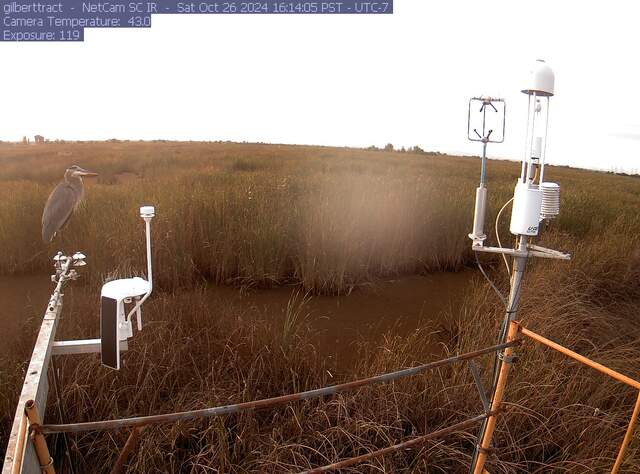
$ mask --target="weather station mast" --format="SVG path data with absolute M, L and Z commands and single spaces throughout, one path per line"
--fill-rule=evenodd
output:
M 505 302 L 506 309 L 500 332 L 499 343 L 503 343 L 507 340 L 509 324 L 517 318 L 523 276 L 528 258 L 534 257 L 569 260 L 571 255 L 532 244 L 532 240 L 539 235 L 541 222 L 556 218 L 560 209 L 560 188 L 558 184 L 544 181 L 549 115 L 550 98 L 554 95 L 555 75 L 544 60 L 537 60 L 531 66 L 525 88 L 520 91 L 528 97 L 528 105 L 524 153 L 522 157 L 520 176 L 516 182 L 513 197 L 504 204 L 496 219 L 496 229 L 501 212 L 512 202 L 510 231 L 516 238 L 515 248 L 503 248 L 498 239 L 498 247 L 485 246 L 486 236 L 484 229 L 487 201 L 486 171 L 487 165 L 486 153 L 487 143 L 500 143 L 505 136 L 495 139 L 494 129 L 487 129 L 487 114 L 499 115 L 502 109 L 502 132 L 504 136 L 504 120 L 506 108 L 504 100 L 487 97 L 474 98 L 470 100 L 468 120 L 468 139 L 483 142 L 480 183 L 476 191 L 473 230 L 469 236 L 472 241 L 472 251 L 477 252 L 500 254 L 507 264 L 507 256 L 513 259 L 510 275 L 510 292 Z M 490 416 L 484 420 L 478 437 L 479 443 L 475 448 L 470 471 L 477 474 L 483 473 L 496 421 L 496 411 L 500 404 L 507 372 L 514 359 L 512 348 L 507 348 L 495 358 L 490 394 Z M 481 132 L 473 126 L 474 120 L 481 123 Z M 493 287 L 497 290 L 480 265 L 481 271 Z M 480 109 L 472 107 L 481 102 Z

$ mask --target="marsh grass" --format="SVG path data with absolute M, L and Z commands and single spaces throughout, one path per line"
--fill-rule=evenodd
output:
M 90 264 L 86 288 L 69 289 L 60 338 L 96 333 L 97 320 L 86 317 L 106 274 L 131 274 L 144 266 L 142 227 L 136 208 L 145 202 L 158 206 L 154 228 L 154 261 L 161 290 L 147 305 L 145 330 L 135 339 L 118 374 L 101 367 L 96 356 L 62 358 L 58 366 L 64 387 L 61 403 L 68 420 L 83 421 L 186 410 L 281 395 L 390 371 L 429 361 L 432 329 L 428 321 L 406 337 L 388 333 L 379 345 L 367 340 L 353 341 L 354 366 L 340 370 L 318 353 L 312 326 L 306 323 L 306 298 L 316 293 L 346 293 L 384 276 L 459 269 L 470 261 L 467 242 L 478 163 L 475 159 L 304 147 L 185 143 L 96 143 L 34 147 L 0 146 L 0 162 L 4 170 L 0 195 L 0 244 L 4 250 L 1 274 L 44 272 L 57 243 L 44 251 L 38 240 L 40 211 L 48 192 L 66 165 L 76 162 L 102 175 L 89 189 L 87 203 L 69 225 L 66 245 L 87 252 Z M 375 450 L 478 414 L 482 407 L 467 366 L 458 365 L 428 374 L 327 399 L 298 402 L 282 408 L 146 429 L 128 467 L 131 472 L 295 472 Z M 640 369 L 638 306 L 640 302 L 640 179 L 552 167 L 547 175 L 562 184 L 562 213 L 540 240 L 540 244 L 572 252 L 572 262 L 535 261 L 528 265 L 520 318 L 528 327 L 634 378 Z M 500 417 L 495 440 L 496 454 L 488 466 L 491 473 L 532 472 L 604 472 L 612 465 L 636 396 L 632 391 L 543 348 L 525 342 L 507 387 L 508 412 Z M 467 472 L 477 430 L 471 430 L 354 467 L 346 472 Z M 448 315 L 454 326 L 444 353 L 461 353 L 494 343 L 505 308 L 480 278 L 457 314 Z M 211 301 L 198 286 L 205 281 L 247 287 L 292 284 L 298 287 L 280 320 L 258 316 L 225 300 Z M 70 438 L 76 472 L 108 471 L 127 436 L 127 432 L 77 435 Z M 0 361 L 4 439 L 33 339 L 34 322 L 15 343 L 14 358 Z M 491 200 L 488 224 L 511 193 L 517 165 L 491 161 Z M 640 472 L 640 447 L 636 436 L 631 445 L 623 472 Z M 486 261 L 499 287 L 505 292 L 509 282 L 499 260 Z M 508 239 L 508 212 L 500 226 L 503 241 Z M 51 399 L 47 418 L 56 421 L 56 400 Z M 488 386 L 490 357 L 480 362 Z M 74 298 L 74 292 L 89 292 L 89 298 Z
M 10 153 L 25 153 L 20 147 L 0 148 L 0 160 L 6 168 L 2 192 L 0 243 L 7 251 L 7 258 L 0 261 L 0 274 L 41 272 L 49 267 L 51 256 L 60 246 L 87 252 L 96 282 L 113 270 L 125 273 L 144 256 L 137 208 L 144 203 L 154 204 L 158 210 L 154 228 L 156 275 L 160 287 L 167 290 L 189 286 L 199 281 L 266 287 L 287 282 L 301 283 L 305 289 L 317 293 L 344 293 L 363 282 L 387 275 L 459 269 L 465 260 L 468 193 L 439 170 L 440 164 L 429 158 L 347 150 L 326 151 L 300 147 L 183 144 L 161 145 L 135 143 L 126 145 L 48 145 L 39 150 L 38 167 L 22 175 L 19 169 L 35 164 L 32 156 L 14 156 Z M 87 202 L 72 219 L 62 238 L 45 247 L 38 240 L 41 210 L 48 193 L 69 163 L 76 161 L 101 173 L 96 182 L 87 181 Z M 73 150 L 72 156 L 59 155 L 61 148 Z M 459 203 L 455 206 L 442 207 L 442 200 Z M 122 182 L 117 178 L 125 173 L 129 177 Z
M 0 146 L 0 162 L 4 169 L 0 194 L 0 244 L 6 255 L 0 262 L 0 274 L 44 272 L 49 268 L 51 255 L 61 248 L 82 249 L 89 257 L 95 285 L 109 272 L 129 273 L 144 256 L 138 207 L 145 202 L 157 206 L 154 233 L 156 275 L 160 288 L 171 290 L 203 282 L 266 287 L 294 281 L 313 293 L 345 293 L 364 282 L 392 275 L 457 270 L 470 260 L 467 238 L 478 164 L 475 159 L 340 149 L 282 146 L 187 143 L 136 143 L 54 144 L 38 147 Z M 593 173 L 557 168 L 548 173 L 563 184 L 563 211 L 555 227 L 579 238 L 601 234 L 615 219 L 633 217 L 640 187 L 640 179 L 598 174 L 595 187 Z M 87 200 L 60 238 L 46 247 L 39 241 L 40 215 L 48 193 L 61 176 L 65 167 L 76 162 L 101 173 L 96 182 L 87 181 Z M 517 167 L 514 163 L 496 162 L 491 165 L 491 198 L 488 224 L 511 192 Z M 509 214 L 505 213 L 503 227 L 505 236 Z

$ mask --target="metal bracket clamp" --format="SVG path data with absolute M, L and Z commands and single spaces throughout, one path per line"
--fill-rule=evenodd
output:
M 50 459 L 48 463 L 44 465 L 40 465 L 42 472 L 46 472 L 48 469 L 53 467 L 54 461 L 52 457 L 50 457 Z
M 498 358 L 504 363 L 508 364 L 512 364 L 518 361 L 519 357 L 514 351 L 511 355 L 507 356 L 506 357 L 504 353 L 498 353 Z
M 478 451 L 487 455 L 492 455 L 496 452 L 496 448 L 485 448 L 478 444 L 477 443 L 476 447 Z

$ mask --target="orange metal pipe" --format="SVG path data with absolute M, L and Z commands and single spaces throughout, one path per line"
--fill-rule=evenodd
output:
M 615 379 L 628 385 L 640 390 L 640 382 L 591 360 L 546 338 L 523 327 L 519 327 L 520 333 L 571 358 Z
M 11 474 L 20 474 L 22 471 L 22 464 L 24 456 L 24 450 L 26 441 L 27 425 L 27 417 L 26 412 L 21 418 L 16 442 L 16 446 L 14 460 L 11 472 Z
M 37 429 L 34 429 L 31 434 L 31 438 L 40 464 L 41 471 L 46 474 L 55 474 L 55 470 L 53 464 L 53 460 L 50 455 L 46 441 L 43 434 L 39 433 Z M 32 400 L 28 400 L 25 405 L 25 411 L 29 419 L 29 424 L 34 428 L 40 427 L 40 417 L 35 402 Z
M 503 361 L 501 366 L 491 407 L 491 414 L 488 419 L 482 440 L 480 446 L 481 448 L 477 458 L 475 467 L 473 471 L 474 474 L 481 474 L 485 472 L 484 467 L 487 457 L 487 451 L 490 447 L 497 420 L 498 413 L 502 400 L 511 364 Z M 514 341 L 518 331 L 518 323 L 512 320 L 509 324 L 506 343 Z M 511 357 L 513 353 L 513 347 L 507 347 L 503 353 L 504 359 Z
M 612 474 L 616 474 L 621 466 L 623 461 L 626 450 L 632 438 L 638 416 L 640 412 L 640 392 L 639 392 L 629 424 L 624 438 L 622 443 L 616 460 L 611 472 Z
M 139 427 L 134 426 L 127 440 L 121 453 L 116 461 L 112 470 L 111 469 L 111 474 L 118 474 L 123 472 L 124 466 L 129 456 L 135 447 L 137 443 L 139 436 L 140 432 L 144 431 L 146 427 L 145 426 Z

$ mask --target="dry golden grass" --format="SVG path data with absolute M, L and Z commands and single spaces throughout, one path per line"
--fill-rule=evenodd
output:
M 5 168 L 1 212 L 0 243 L 7 251 L 8 258 L 0 263 L 0 272 L 7 274 L 39 271 L 49 267 L 50 254 L 62 245 L 57 240 L 44 253 L 37 238 L 42 204 L 66 165 L 76 161 L 101 173 L 96 183 L 91 183 L 85 207 L 74 217 L 63 237 L 65 247 L 82 248 L 91 256 L 92 274 L 100 278 L 109 272 L 128 273 L 132 258 L 142 255 L 137 208 L 142 203 L 155 203 L 158 217 L 154 222 L 158 283 L 165 289 L 188 286 L 198 281 L 265 286 L 293 281 L 302 283 L 308 290 L 324 293 L 346 292 L 359 283 L 383 275 L 461 268 L 464 257 L 469 198 L 457 179 L 447 178 L 439 159 L 349 150 L 335 150 L 298 147 L 216 144 L 136 144 L 58 145 L 43 146 L 40 157 L 14 156 L 25 148 L 4 149 L 7 156 L 0 159 Z M 459 204 L 442 207 L 441 199 Z M 73 150 L 71 156 L 57 155 L 68 149 Z
M 64 385 L 63 403 L 68 419 L 81 421 L 191 409 L 274 396 L 384 372 L 426 361 L 426 342 L 432 329 L 428 323 L 405 338 L 389 333 L 380 348 L 363 339 L 354 346 L 359 363 L 349 371 L 339 371 L 317 353 L 312 328 L 306 323 L 303 294 L 348 292 L 362 283 L 385 276 L 458 269 L 471 262 L 468 238 L 479 161 L 473 159 L 310 147 L 185 143 L 102 143 L 0 148 L 0 163 L 5 170 L 0 198 L 0 244 L 4 250 L 1 274 L 45 272 L 55 244 L 33 259 L 44 248 L 38 239 L 40 211 L 50 188 L 68 164 L 77 163 L 102 174 L 90 188 L 86 206 L 73 219 L 64 239 L 65 247 L 84 250 L 90 257 L 89 294 L 96 298 L 98 285 L 108 273 L 129 274 L 144 258 L 137 206 L 144 203 L 156 204 L 158 216 L 154 223 L 155 267 L 162 290 L 148 303 L 147 316 L 151 321 L 127 355 L 126 369 L 116 374 L 100 367 L 97 358 L 66 358 L 58 363 Z M 129 464 L 130 472 L 290 472 L 374 450 L 477 414 L 481 406 L 468 369 L 462 365 L 387 385 L 325 400 L 294 403 L 289 407 L 191 423 L 157 426 L 147 431 Z M 520 320 L 533 329 L 634 378 L 640 369 L 638 306 L 640 302 L 640 216 L 640 179 L 559 168 L 549 168 L 548 177 L 563 184 L 562 215 L 544 234 L 540 244 L 572 252 L 573 262 L 531 262 L 527 272 Z M 546 350 L 525 343 L 507 389 L 508 413 L 501 418 L 496 437 L 497 456 L 489 465 L 490 472 L 604 472 L 613 464 L 636 394 Z M 352 472 L 466 472 L 476 432 L 471 431 L 355 467 Z M 283 320 L 261 321 L 224 301 L 212 302 L 196 287 L 209 282 L 247 286 L 268 286 L 294 282 L 302 288 Z M 459 313 L 450 315 L 457 325 L 445 350 L 456 354 L 494 343 L 504 308 L 481 279 Z M 77 472 L 108 469 L 127 433 L 102 433 L 71 437 Z M 0 362 L 3 413 L 12 413 L 33 334 L 26 330 L 11 358 Z M 510 194 L 518 166 L 505 162 L 490 163 L 491 210 L 488 223 Z M 66 306 L 61 338 L 96 332 L 97 320 L 85 317 L 91 308 L 80 301 Z M 640 471 L 640 444 L 636 438 L 631 446 L 624 472 Z M 497 260 L 492 276 L 506 292 L 507 280 Z M 55 403 L 51 403 L 50 419 L 56 419 Z M 488 380 L 489 358 L 483 372 Z

